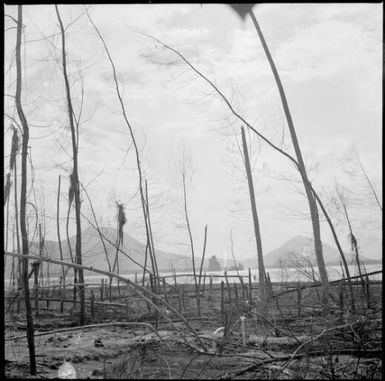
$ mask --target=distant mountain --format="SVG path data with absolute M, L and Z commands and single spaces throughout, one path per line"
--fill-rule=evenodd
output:
M 266 268 L 279 267 L 282 265 L 286 267 L 294 267 L 300 262 L 304 264 L 309 261 L 314 265 L 316 261 L 313 238 L 302 236 L 297 236 L 289 240 L 279 247 L 265 255 L 264 256 L 264 263 Z M 326 265 L 339 265 L 340 261 L 340 255 L 337 249 L 334 248 L 327 244 L 322 243 L 324 260 Z M 257 256 L 254 258 L 252 258 L 241 261 L 245 268 L 257 267 Z M 374 260 L 360 255 L 360 262 L 367 265 L 381 263 L 381 260 Z M 344 253 L 348 264 L 355 264 L 355 256 L 354 252 Z
M 88 228 L 82 232 L 82 260 L 84 265 L 108 271 L 108 264 L 102 243 L 98 233 L 94 228 Z M 160 272 L 171 272 L 174 267 L 176 271 L 181 271 L 192 272 L 191 257 L 157 250 L 155 246 L 157 264 Z M 140 242 L 128 234 L 124 233 L 121 249 L 135 261 L 143 266 L 145 261 L 145 253 L 146 245 Z M 124 255 L 120 251 L 118 255 L 119 261 L 119 273 L 121 274 L 138 272 L 139 274 L 144 270 Z M 45 242 L 45 249 L 44 256 L 48 256 L 56 259 L 60 259 L 60 254 L 58 242 L 49 240 Z M 104 240 L 108 257 L 112 268 L 113 266 L 116 253 L 116 248 L 106 240 Z M 103 227 L 101 230 L 102 234 L 112 243 L 116 243 L 116 229 Z M 67 240 L 62 238 L 61 243 L 64 261 L 71 261 Z M 50 273 L 52 276 L 59 275 L 61 270 L 59 266 L 50 264 Z M 31 254 L 38 254 L 38 247 L 37 243 L 32 243 L 30 248 Z M 73 257 L 75 254 L 75 245 L 76 239 L 73 235 L 70 239 Z M 147 268 L 151 269 L 151 262 L 148 254 L 147 264 Z M 10 260 L 7 260 L 6 273 L 10 270 Z M 196 263 L 200 263 L 200 258 L 196 258 Z M 85 275 L 92 275 L 89 272 Z

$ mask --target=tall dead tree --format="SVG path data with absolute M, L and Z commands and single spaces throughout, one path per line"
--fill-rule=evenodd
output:
M 361 267 L 358 248 L 358 243 L 355 235 L 354 235 L 352 226 L 347 207 L 347 201 L 341 189 L 339 189 L 336 185 L 336 193 L 338 197 L 343 210 L 344 215 L 349 229 L 349 239 L 351 246 L 351 250 L 355 252 L 355 257 L 359 275 L 360 277 L 362 288 L 364 294 L 365 296 L 365 283 L 361 269 Z
M 21 170 L 20 214 L 20 226 L 22 241 L 22 254 L 27 257 L 22 260 L 23 269 L 22 273 L 26 312 L 27 324 L 27 338 L 29 351 L 30 369 L 31 375 L 36 375 L 36 365 L 35 352 L 34 333 L 33 320 L 29 286 L 28 275 L 28 263 L 29 247 L 26 214 L 27 192 L 27 162 L 29 135 L 29 126 L 23 110 L 21 98 L 22 82 L 21 57 L 21 41 L 23 22 L 22 6 L 18 4 L 17 36 L 16 41 L 16 68 L 17 72 L 16 83 L 16 92 L 15 101 L 18 114 L 23 129 L 22 134 L 22 147 Z
M 76 262 L 74 257 L 73 256 L 72 248 L 70 239 L 69 234 L 69 225 L 70 215 L 72 204 L 74 200 L 74 194 L 73 175 L 71 174 L 70 173 L 69 180 L 68 201 L 68 205 L 66 221 L 66 237 L 68 249 L 69 255 L 70 253 L 71 262 L 74 263 Z M 74 277 L 73 298 L 73 306 L 74 310 L 76 308 L 77 290 L 77 270 L 78 269 L 74 268 Z
M 123 243 L 123 228 L 127 220 L 125 215 L 124 206 L 122 203 L 117 203 L 117 230 L 116 251 L 115 260 L 113 266 L 113 270 L 112 270 L 114 273 L 116 268 L 116 272 L 119 276 L 119 261 L 118 257 L 119 251 L 120 248 Z M 119 279 L 118 281 L 118 291 L 120 297 L 120 288 Z M 113 278 L 110 278 L 110 283 L 111 279 Z M 110 284 L 110 288 L 111 287 L 111 283 Z
M 322 285 L 322 293 L 321 297 L 323 306 L 325 311 L 328 305 L 329 293 L 329 285 L 328 278 L 323 256 L 322 247 L 319 216 L 318 212 L 317 203 L 312 191 L 312 187 L 308 178 L 306 169 L 292 118 L 286 96 L 280 77 L 268 47 L 258 22 L 251 8 L 249 14 L 253 22 L 257 32 L 275 79 L 277 85 L 292 141 L 297 160 L 297 167 L 300 173 L 304 186 L 310 210 L 313 231 L 315 251 L 318 266 Z
M 61 18 L 57 4 L 55 4 L 55 9 L 60 26 L 62 47 L 62 61 L 64 81 L 65 83 L 67 107 L 72 140 L 73 166 L 73 170 L 72 174 L 73 178 L 73 187 L 75 206 L 76 228 L 76 244 L 75 248 L 76 258 L 76 263 L 82 266 L 81 237 L 81 212 L 80 193 L 78 169 L 78 132 L 75 128 L 74 117 L 74 113 L 67 70 L 66 49 L 65 30 Z M 80 307 L 80 323 L 82 326 L 85 322 L 85 290 L 83 269 L 79 267 L 78 271 L 80 287 L 79 285 Z
M 139 189 L 144 220 L 146 232 L 148 251 L 151 259 L 153 275 L 157 284 L 159 281 L 159 276 L 156 264 L 155 253 L 153 249 L 153 245 L 151 242 L 151 230 L 147 210 L 147 203 L 144 186 L 144 177 L 142 171 L 142 167 L 139 150 L 133 127 L 128 119 L 128 118 L 120 89 L 119 82 L 117 78 L 117 73 L 115 65 L 107 45 L 102 35 L 90 16 L 86 8 L 86 13 L 89 20 L 97 34 L 104 48 L 106 54 L 111 65 L 116 92 L 119 102 L 125 123 L 129 130 L 132 142 L 134 147 L 138 177 Z
M 321 279 L 322 291 L 322 302 L 324 306 L 323 311 L 326 312 L 328 303 L 329 290 L 329 286 L 326 269 L 322 252 L 322 246 L 320 234 L 320 228 L 318 212 L 315 195 L 313 195 L 313 188 L 307 177 L 306 169 L 304 164 L 288 106 L 283 87 L 271 56 L 258 24 L 251 10 L 250 13 L 256 26 L 264 48 L 275 77 L 276 81 L 279 86 L 279 90 L 284 108 L 285 114 L 288 120 L 290 131 L 297 156 L 297 160 L 288 153 L 274 144 L 262 134 L 258 131 L 239 114 L 224 94 L 215 84 L 198 70 L 183 54 L 156 38 L 146 33 L 140 33 L 159 43 L 160 46 L 173 52 L 178 56 L 199 76 L 214 89 L 215 93 L 223 100 L 233 115 L 239 119 L 243 123 L 261 139 L 271 147 L 293 163 L 300 173 L 304 185 L 310 209 L 312 221 L 316 255 Z
M 147 219 L 149 233 L 148 240 L 148 247 L 152 249 L 149 251 L 152 255 L 151 256 L 153 263 L 154 273 L 155 271 L 157 281 L 154 283 L 156 283 L 156 287 L 159 291 L 160 289 L 160 282 L 159 273 L 156 256 L 154 242 L 153 238 L 151 220 L 149 202 L 148 190 L 148 186 L 147 179 L 145 179 L 145 207 Z
M 351 298 L 351 303 L 352 311 L 355 315 L 356 310 L 355 305 L 355 300 L 352 282 L 348 265 L 345 255 L 343 251 L 337 235 L 336 231 L 329 215 L 321 200 L 316 192 L 313 187 L 313 193 L 326 219 L 330 228 L 335 242 L 338 250 L 345 270 L 348 283 L 349 290 Z
M 192 259 L 192 266 L 196 291 L 198 294 L 198 283 L 196 274 L 195 261 L 195 255 L 193 238 L 190 224 L 187 203 L 186 181 L 186 175 L 185 171 L 183 171 L 182 176 L 183 195 L 184 205 L 184 212 L 189 239 Z
M 61 242 L 60 229 L 60 200 L 61 180 L 61 175 L 59 175 L 58 180 L 58 184 L 57 205 L 57 232 L 58 242 L 60 257 L 61 261 L 63 261 L 63 254 Z M 62 285 L 63 283 L 62 299 L 60 309 L 62 313 L 64 308 L 63 303 L 63 299 L 65 295 L 65 269 L 63 265 L 62 267 Z
M 204 239 L 202 255 L 199 273 L 199 278 L 197 290 L 197 304 L 198 316 L 202 315 L 201 314 L 200 303 L 200 294 L 201 284 L 202 274 L 205 257 L 206 252 L 207 236 L 207 225 L 205 226 L 204 235 Z
M 4 207 L 8 202 L 10 193 L 11 185 L 10 173 L 8 173 L 6 177 L 6 181 L 4 189 Z
M 264 266 L 262 241 L 261 237 L 260 226 L 257 211 L 254 188 L 249 157 L 246 139 L 243 125 L 241 128 L 242 138 L 244 157 L 244 162 L 247 176 L 249 191 L 251 206 L 254 228 L 254 232 L 256 241 L 258 262 L 259 283 L 260 299 L 261 299 L 262 309 L 265 310 L 267 302 L 266 281 L 266 275 Z
M 13 125 L 13 131 L 11 152 L 10 159 L 10 171 L 14 170 L 13 171 L 14 181 L 14 204 L 15 216 L 16 244 L 17 252 L 19 253 L 21 252 L 20 237 L 20 232 L 19 227 L 20 223 L 20 219 L 18 201 L 18 183 L 17 160 L 17 155 L 20 149 L 20 142 L 19 135 L 17 129 Z M 21 261 L 19 258 L 17 262 L 17 267 L 13 275 L 17 282 L 18 291 L 21 287 L 22 279 L 21 272 L 22 272 L 21 265 Z

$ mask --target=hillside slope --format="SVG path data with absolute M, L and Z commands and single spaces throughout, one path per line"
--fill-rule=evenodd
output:
M 98 233 L 94 228 L 88 228 L 82 232 L 82 259 L 84 265 L 108 271 L 109 266 L 107 261 L 102 243 Z M 187 256 L 170 253 L 155 249 L 158 268 L 160 272 L 171 272 L 174 267 L 178 271 L 192 271 L 191 258 Z M 146 245 L 140 242 L 126 233 L 124 233 L 121 249 L 136 262 L 143 266 L 145 261 L 145 253 Z M 141 273 L 143 270 L 140 266 L 136 264 L 120 251 L 118 255 L 119 261 L 119 270 L 120 274 L 134 273 L 135 272 Z M 48 256 L 56 259 L 60 259 L 60 254 L 58 242 L 47 240 L 45 244 L 44 256 Z M 116 250 L 112 244 L 105 240 L 105 244 L 109 260 L 112 268 L 116 254 Z M 113 243 L 116 243 L 116 230 L 112 228 L 101 228 L 101 233 Z M 70 253 L 66 239 L 62 239 L 61 243 L 64 261 L 71 261 Z M 50 264 L 50 275 L 55 276 L 60 274 L 61 268 L 56 265 Z M 31 254 L 38 255 L 38 247 L 36 243 L 32 243 L 30 248 Z M 73 257 L 75 254 L 75 246 L 76 238 L 72 235 L 70 241 Z M 6 266 L 5 273 L 9 275 L 11 267 L 11 260 L 8 260 Z M 148 255 L 147 265 L 150 270 L 151 262 Z M 197 263 L 200 263 L 200 258 L 197 258 Z
M 295 236 L 276 249 L 264 255 L 264 263 L 266 268 L 281 267 L 281 265 L 288 267 L 295 267 L 298 262 L 306 263 L 308 261 L 315 265 L 316 261 L 313 238 L 302 236 Z M 340 262 L 340 255 L 337 249 L 327 244 L 323 243 L 323 253 L 326 266 L 327 265 L 338 265 Z M 257 257 L 241 261 L 245 268 L 257 266 Z M 355 264 L 355 255 L 353 252 L 345 253 L 348 264 Z M 378 261 L 367 258 L 361 255 L 360 258 L 362 264 L 380 263 Z

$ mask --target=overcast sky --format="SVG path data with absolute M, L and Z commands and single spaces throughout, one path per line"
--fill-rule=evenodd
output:
M 202 251 L 204 226 L 208 225 L 207 253 L 223 258 L 231 253 L 230 234 L 232 229 L 235 255 L 240 258 L 252 257 L 256 251 L 245 172 L 239 148 L 241 124 L 231 114 L 223 101 L 175 55 L 139 32 L 150 34 L 178 50 L 223 91 L 241 115 L 275 144 L 294 154 L 275 82 L 250 17 L 243 22 L 227 5 L 161 4 L 157 5 L 92 5 L 88 11 L 103 36 L 115 62 L 128 117 L 141 148 L 141 159 L 149 186 L 154 236 L 158 248 L 184 254 L 188 254 L 188 241 L 181 208 L 182 194 L 178 164 L 183 151 L 190 153 L 194 169 L 188 191 L 188 206 L 197 253 Z M 327 204 L 337 182 L 350 190 L 366 191 L 363 176 L 353 181 L 346 173 L 354 164 L 348 158 L 354 146 L 378 194 L 382 194 L 382 4 L 355 4 L 264 4 L 256 6 L 254 10 L 283 81 L 304 158 L 314 185 Z M 124 122 L 114 86 L 111 68 L 101 43 L 80 5 L 60 5 L 59 9 L 67 29 L 67 54 L 75 111 L 79 113 L 83 86 L 84 94 L 80 130 L 79 164 L 81 181 L 86 186 L 101 224 L 115 227 L 116 200 L 125 204 L 127 217 L 125 232 L 144 242 L 143 216 L 139 207 L 138 182 L 134 153 L 128 129 Z M 71 171 L 71 147 L 64 93 L 58 23 L 53 5 L 24 6 L 23 99 L 30 130 L 36 202 L 31 191 L 30 198 L 46 216 L 47 239 L 56 239 L 55 214 L 58 176 L 62 175 L 62 219 L 66 215 L 68 176 Z M 264 252 L 269 252 L 296 235 L 311 235 L 312 231 L 307 204 L 298 175 L 288 161 L 250 133 L 248 139 L 251 151 L 255 188 Z M 363 207 L 350 202 L 349 209 L 363 254 L 369 257 L 380 257 L 382 244 L 381 215 L 372 199 Z M 15 94 L 15 67 L 14 54 L 16 33 L 12 19 L 5 17 L 5 94 Z M 339 214 L 331 209 L 345 249 L 349 249 L 347 238 L 348 228 Z M 5 96 L 5 108 L 8 115 L 16 116 L 12 97 Z M 333 242 L 327 226 L 322 224 L 322 240 L 328 243 Z M 4 13 L 17 17 L 16 6 L 7 6 Z M 82 210 L 89 217 L 90 211 L 87 199 L 83 196 Z M 5 132 L 5 151 L 8 156 L 11 133 Z M 10 118 L 5 118 L 5 127 L 10 126 Z

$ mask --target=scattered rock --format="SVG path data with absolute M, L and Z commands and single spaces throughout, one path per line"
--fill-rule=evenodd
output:
M 102 369 L 96 369 L 92 370 L 89 374 L 87 378 L 103 378 L 104 374 L 104 373 Z
M 51 369 L 55 369 L 55 370 L 59 368 L 61 364 L 61 362 L 57 361 L 53 362 L 52 362 L 47 366 Z
M 94 342 L 94 346 L 97 347 L 104 347 L 104 345 L 101 340 L 102 339 L 96 339 Z

